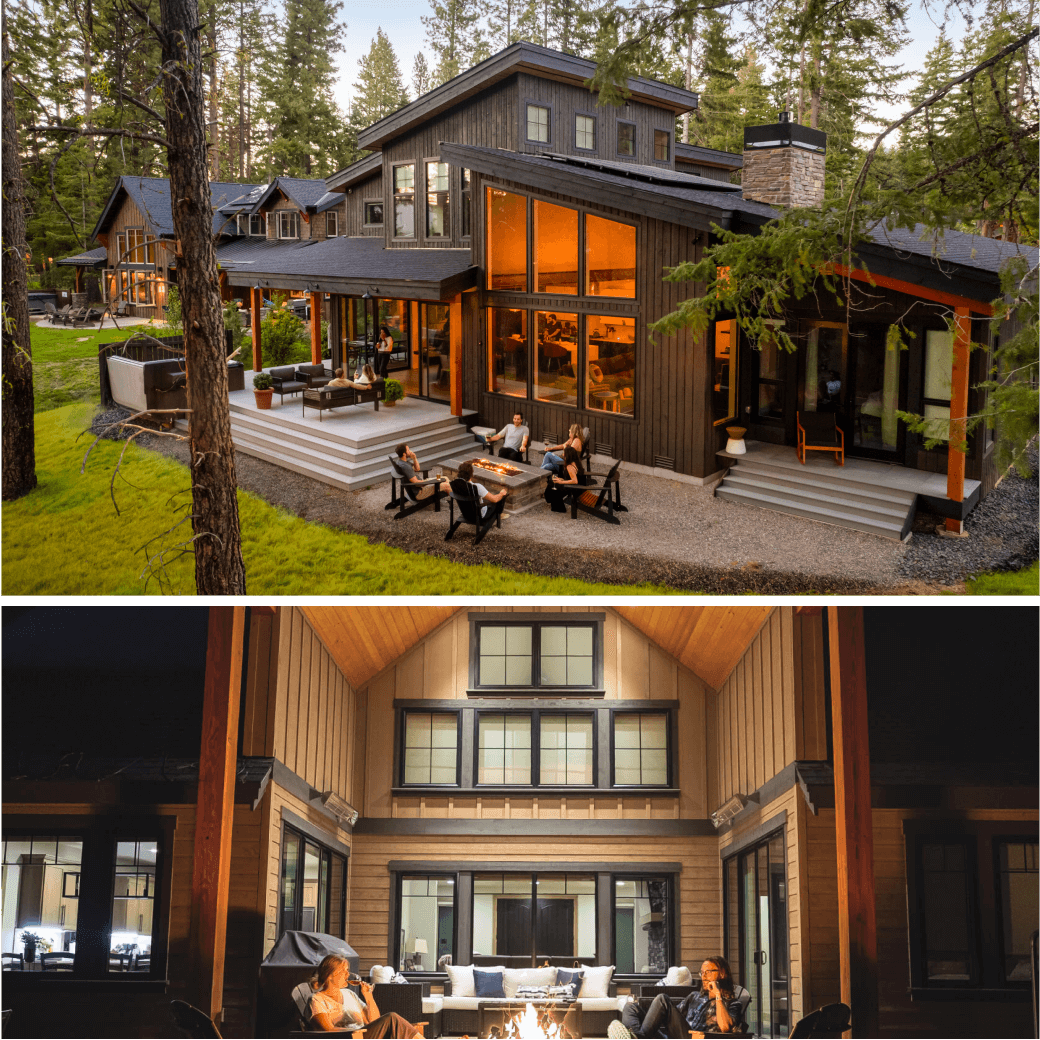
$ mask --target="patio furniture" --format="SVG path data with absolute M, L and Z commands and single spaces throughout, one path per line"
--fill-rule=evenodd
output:
M 272 377 L 273 389 L 280 396 L 280 403 L 284 402 L 284 396 L 299 393 L 307 388 L 308 384 L 297 377 L 296 369 L 291 366 L 271 368 L 268 373 Z
M 613 524 L 620 524 L 620 520 L 614 514 L 619 511 L 627 511 L 627 507 L 622 506 L 620 500 L 620 479 L 618 475 L 620 462 L 616 462 L 607 475 L 602 478 L 603 484 L 590 483 L 584 486 L 577 485 L 573 486 L 557 484 L 557 488 L 569 502 L 571 507 L 571 519 L 576 519 L 579 511 L 583 512 Z
M 296 366 L 296 376 L 297 380 L 305 382 L 309 388 L 315 388 L 322 387 L 332 380 L 333 374 L 326 369 L 320 364 L 307 364 Z
M 834 453 L 834 462 L 844 467 L 844 431 L 838 426 L 836 412 L 797 412 L 797 455 L 803 466 L 806 461 L 806 451 L 811 450 L 820 450 Z
M 849 1027 L 851 1020 L 851 1008 L 845 1003 L 834 1003 L 822 1007 L 805 1016 L 795 1024 L 790 1034 L 790 1038 L 840 1038 Z
M 228 361 L 228 388 L 229 392 L 244 390 L 245 386 L 244 377 L 244 367 L 242 363 L 237 361 Z
M 190 1037 L 202 1040 L 221 1040 L 222 1035 L 218 1030 L 210 1017 L 203 1012 L 185 1001 L 174 999 L 170 1003 L 172 1013 L 178 1027 Z
M 119 301 L 112 312 L 117 317 L 125 317 L 129 316 L 129 304 L 125 301 Z
M 419 499 L 419 490 L 424 487 L 439 485 L 440 478 L 428 479 L 428 469 L 423 469 L 421 473 L 422 479 L 413 483 L 411 478 L 416 475 L 411 466 L 396 456 L 390 455 L 392 496 L 390 502 L 383 508 L 387 510 L 397 508 L 394 519 L 400 519 L 432 504 L 435 511 L 440 511 L 440 502 L 445 496 L 444 492 L 436 489 L 432 495 Z
M 43 952 L 38 955 L 42 971 L 72 971 L 74 964 L 74 955 L 69 952 Z
M 4 952 L 0 957 L 2 957 L 2 971 L 24 971 L 24 955 L 19 952 Z
M 356 404 L 356 396 L 352 387 L 324 387 L 326 388 L 304 389 L 302 397 L 302 415 L 305 415 L 307 407 L 319 410 L 319 422 L 324 410 Z
M 488 531 L 494 526 L 501 527 L 501 513 L 505 499 L 487 505 L 487 516 L 481 516 L 481 504 L 479 494 L 471 483 L 456 479 L 451 484 L 449 505 L 450 511 L 450 525 L 444 540 L 451 540 L 459 526 L 465 523 L 474 526 L 475 530 L 474 546 L 478 545 Z M 459 519 L 455 519 L 455 505 L 459 508 Z

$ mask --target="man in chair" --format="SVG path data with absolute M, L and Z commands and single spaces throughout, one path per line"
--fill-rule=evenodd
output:
M 410 464 L 415 474 L 409 477 L 409 483 L 422 483 L 422 471 L 416 455 L 409 447 L 407 443 L 400 443 L 395 449 L 400 463 L 406 469 Z M 435 484 L 426 484 L 415 492 L 415 500 L 419 501 L 433 495 L 436 489 L 447 494 L 449 483 L 447 478 L 438 478 L 439 482 Z
M 489 519 L 489 509 L 493 510 L 491 516 L 503 509 L 505 498 L 508 492 L 504 489 L 497 493 L 491 493 L 481 484 L 472 481 L 473 475 L 473 464 L 469 461 L 465 461 L 459 465 L 457 478 L 451 482 L 452 490 L 460 494 L 468 488 L 475 489 L 480 498 L 481 506 L 481 519 Z
M 744 1032 L 743 1018 L 747 1003 L 736 993 L 728 963 L 722 956 L 716 956 L 703 961 L 700 972 L 701 988 L 676 1003 L 664 994 L 657 995 L 644 1015 L 637 1000 L 625 1005 L 620 1022 L 612 1022 L 608 1028 L 608 1036 L 613 1040 L 656 1040 L 661 1037 L 679 1040 L 688 1036 L 702 1037 L 707 1033 Z
M 499 457 L 508 460 L 523 462 L 523 454 L 526 449 L 529 436 L 529 428 L 524 424 L 521 413 L 517 413 L 513 416 L 512 425 L 505 426 L 502 430 L 488 438 L 482 438 L 485 448 L 490 451 L 491 443 L 498 440 L 503 440 L 503 445 L 499 452 Z

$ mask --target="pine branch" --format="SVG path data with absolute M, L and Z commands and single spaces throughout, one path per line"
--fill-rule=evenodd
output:
M 1040 129 L 1040 123 L 1035 123 L 1030 126 L 1018 130 L 1008 139 L 1001 140 L 986 148 L 975 152 L 953 163 L 923 180 L 919 181 L 911 190 L 915 191 L 947 176 L 955 171 L 1011 145 L 1016 145 L 1020 139 L 1037 133 Z M 1016 146 L 1016 150 L 1021 156 L 1021 152 Z

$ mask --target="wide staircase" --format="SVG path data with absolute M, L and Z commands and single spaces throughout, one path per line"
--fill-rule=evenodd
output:
M 405 424 L 367 421 L 370 405 L 354 406 L 350 434 L 345 433 L 342 424 L 328 421 L 321 423 L 295 421 L 299 415 L 298 405 L 282 413 L 277 409 L 263 411 L 231 400 L 230 405 L 233 442 L 237 450 L 289 470 L 346 490 L 357 490 L 389 479 L 388 457 L 399 443 L 406 440 L 425 468 L 467 452 L 476 455 L 478 442 L 457 417 L 440 408 L 411 419 Z M 387 416 L 385 406 L 371 418 Z M 187 428 L 183 421 L 177 424 L 182 430 Z
M 895 540 L 903 540 L 910 535 L 917 494 L 884 483 L 884 467 L 873 468 L 860 463 L 838 467 L 829 460 L 811 460 L 803 467 L 791 448 L 785 457 L 727 456 L 726 461 L 731 467 L 714 492 L 716 496 L 725 500 L 790 514 Z

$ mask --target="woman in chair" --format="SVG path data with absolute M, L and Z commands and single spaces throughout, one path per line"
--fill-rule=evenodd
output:
M 553 512 L 566 512 L 566 499 L 564 495 L 558 488 L 562 485 L 578 485 L 583 486 L 587 484 L 587 477 L 583 469 L 579 452 L 574 448 L 572 444 L 568 444 L 564 449 L 563 464 L 563 475 L 556 477 L 550 473 L 544 496 Z
M 367 1039 L 388 1038 L 395 1040 L 411 1040 L 422 1036 L 422 1030 L 396 1013 L 381 1015 L 374 998 L 372 986 L 358 977 L 351 977 L 348 961 L 339 955 L 329 954 L 321 961 L 312 979 L 311 1018 L 313 1024 L 320 1030 L 336 1032 L 349 1031 L 357 1038 L 363 1034 Z M 352 983 L 360 983 L 360 997 L 347 987 Z
M 580 457 L 584 447 L 581 437 L 581 427 L 577 424 L 571 424 L 568 434 L 568 438 L 561 444 L 547 448 L 541 464 L 541 469 L 550 471 L 554 474 L 562 475 L 565 468 L 563 458 L 556 452 L 563 452 L 569 446 L 575 447 Z

